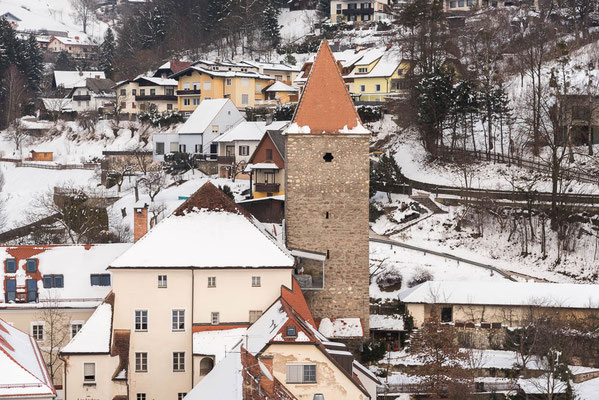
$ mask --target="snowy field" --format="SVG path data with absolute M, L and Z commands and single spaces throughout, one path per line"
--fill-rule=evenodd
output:
M 283 10 L 279 16 L 280 34 L 284 43 L 289 42 L 294 42 L 303 38 L 304 36 L 313 32 L 315 23 L 318 21 L 316 10 L 299 10 L 293 11 Z

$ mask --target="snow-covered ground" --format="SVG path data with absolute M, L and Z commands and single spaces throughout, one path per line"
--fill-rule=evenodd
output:
M 315 10 L 297 10 L 295 11 L 283 10 L 279 16 L 280 34 L 284 43 L 289 42 L 295 42 L 296 40 L 300 40 L 306 35 L 314 31 L 314 25 L 318 22 L 317 11 Z

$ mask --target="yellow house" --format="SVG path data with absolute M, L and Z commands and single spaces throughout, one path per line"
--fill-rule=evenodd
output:
M 293 102 L 297 102 L 298 100 L 299 89 L 280 81 L 275 81 L 263 89 L 265 95 L 266 101 L 272 101 L 283 104 Z
M 177 111 L 177 98 L 175 94 L 175 90 L 177 86 L 177 81 L 173 79 L 168 79 L 145 76 L 139 76 L 134 79 L 120 82 L 115 86 L 116 94 L 116 101 L 121 114 L 136 115 L 140 112 L 146 112 L 154 110 L 160 113 Z
M 255 107 L 258 102 L 266 99 L 262 89 L 275 79 L 269 75 L 265 75 L 258 72 L 258 68 L 245 64 L 223 63 L 216 63 L 205 61 L 201 61 L 169 77 L 178 81 L 177 93 L 179 110 L 186 115 L 190 115 L 204 99 L 230 98 L 237 108 Z
M 411 64 L 406 60 L 402 60 L 399 56 L 393 52 L 389 53 L 384 50 L 376 49 L 366 53 L 364 57 L 355 65 L 352 71 L 348 75 L 344 76 L 345 81 L 349 84 L 349 90 L 354 100 L 368 102 L 384 102 L 389 97 L 397 97 L 406 93 L 406 85 L 405 76 Z

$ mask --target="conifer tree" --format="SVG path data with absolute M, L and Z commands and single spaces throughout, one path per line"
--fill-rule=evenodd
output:
M 100 70 L 104 71 L 108 79 L 109 78 L 113 78 L 114 72 L 114 64 L 116 49 L 115 40 L 114 35 L 112 29 L 109 28 L 106 33 L 103 41 L 100 47 L 99 58 L 99 66 Z
M 278 7 L 275 3 L 275 0 L 268 0 L 264 8 L 263 15 L 262 33 L 263 33 L 265 38 L 268 42 L 270 46 L 274 49 L 278 47 L 281 41 L 280 33 L 280 29 L 278 19 L 280 13 L 280 9 Z
M 27 40 L 23 42 L 22 67 L 21 71 L 25 76 L 29 84 L 30 89 L 34 92 L 37 92 L 40 88 L 41 83 L 43 76 L 43 56 L 34 35 L 32 33 Z
M 76 65 L 74 61 L 70 55 L 65 51 L 61 51 L 58 55 L 54 64 L 54 69 L 60 71 L 72 71 L 76 70 Z

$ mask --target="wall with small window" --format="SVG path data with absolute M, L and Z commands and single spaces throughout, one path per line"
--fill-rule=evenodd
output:
M 119 395 L 127 395 L 127 389 L 126 382 L 113 381 L 112 376 L 118 365 L 119 357 L 111 357 L 108 355 L 88 355 L 75 355 L 67 356 L 69 366 L 68 373 L 68 384 L 65 388 L 65 392 L 63 398 L 73 399 L 82 398 L 93 398 L 97 399 L 110 398 Z
M 312 398 L 314 393 L 322 393 L 325 399 L 337 399 L 339 393 L 344 393 L 344 398 L 351 399 L 364 400 L 368 398 L 348 377 L 344 372 L 329 360 L 319 349 L 312 345 L 303 345 L 287 344 L 285 345 L 271 345 L 265 350 L 274 356 L 273 363 L 273 374 L 279 381 L 283 382 L 288 390 L 298 398 Z

